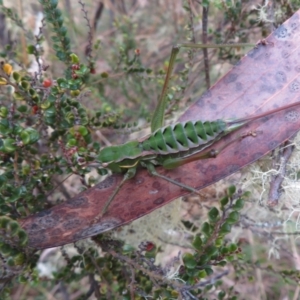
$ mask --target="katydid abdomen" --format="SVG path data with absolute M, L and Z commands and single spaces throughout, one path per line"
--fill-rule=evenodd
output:
M 246 122 L 227 122 L 223 120 L 217 120 L 212 122 L 206 121 L 207 122 L 197 121 L 189 121 L 166 126 L 157 130 L 142 142 L 142 147 L 144 151 L 149 151 L 159 155 L 175 154 L 181 152 L 185 152 L 194 149 L 197 151 L 203 150 L 203 146 L 209 145 L 219 139 L 225 134 L 237 129 L 241 127 Z

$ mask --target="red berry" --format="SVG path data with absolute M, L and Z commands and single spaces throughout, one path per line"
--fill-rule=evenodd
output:
M 52 80 L 50 79 L 44 79 L 43 83 L 43 87 L 46 88 L 48 88 L 52 86 Z
M 155 244 L 151 242 L 147 242 L 147 244 L 145 246 L 145 250 L 148 252 L 152 251 L 154 249 L 155 245 Z
M 92 74 L 96 74 L 96 72 L 95 68 L 90 68 L 90 73 Z
M 37 114 L 38 110 L 39 109 L 37 105 L 34 105 L 32 108 L 32 114 L 35 114 L 33 115 Z
M 79 70 L 80 68 L 81 67 L 77 64 L 73 64 L 71 67 L 72 70 Z

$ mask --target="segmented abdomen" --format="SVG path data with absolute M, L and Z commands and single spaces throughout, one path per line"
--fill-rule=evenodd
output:
M 222 120 L 217 120 L 212 122 L 191 121 L 180 123 L 173 124 L 159 129 L 152 134 L 145 140 L 142 142 L 142 146 L 143 150 L 148 151 L 152 151 L 158 154 L 167 154 L 176 153 L 182 151 L 186 151 L 192 148 L 198 147 L 205 144 L 209 143 L 209 141 L 214 140 L 225 131 L 227 127 L 227 123 Z

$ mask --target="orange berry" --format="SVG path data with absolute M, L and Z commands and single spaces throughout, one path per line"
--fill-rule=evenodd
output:
M 43 83 L 43 87 L 46 88 L 48 88 L 52 86 L 52 80 L 50 79 L 44 79 Z

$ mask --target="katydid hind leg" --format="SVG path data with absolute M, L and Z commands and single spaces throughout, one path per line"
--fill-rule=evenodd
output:
M 166 97 L 168 89 L 169 82 L 173 71 L 175 61 L 181 47 L 182 48 L 202 49 L 213 48 L 236 47 L 247 47 L 254 46 L 254 44 L 243 43 L 233 44 L 203 44 L 185 43 L 175 45 L 172 49 L 169 61 L 169 63 L 164 82 L 163 88 L 158 100 L 158 103 L 154 112 L 151 123 L 151 133 L 158 129 L 162 127 L 164 123 L 164 116 L 167 103 L 167 99 Z
M 127 171 L 124 175 L 122 180 L 110 196 L 109 198 L 102 209 L 101 213 L 96 216 L 93 220 L 93 223 L 97 223 L 100 218 L 107 212 L 108 208 L 116 196 L 119 192 L 122 187 L 125 183 L 127 181 L 136 175 L 136 167 L 135 167 L 127 170 Z
M 151 123 L 151 132 L 153 132 L 158 129 L 162 127 L 164 122 L 164 117 L 167 101 L 166 95 L 167 93 L 169 81 L 172 74 L 173 69 L 175 60 L 177 55 L 179 51 L 179 47 L 173 47 L 169 61 L 169 63 L 164 82 L 163 88 L 161 93 L 159 97 L 158 103 L 154 112 Z
M 214 148 L 207 151 L 201 151 L 190 156 L 185 158 L 170 158 L 165 160 L 163 164 L 163 167 L 167 169 L 171 169 L 176 168 L 185 164 L 195 161 L 204 159 L 215 158 L 225 149 L 233 143 L 237 141 L 245 138 L 250 136 L 255 137 L 261 132 L 255 131 L 250 131 L 240 135 L 227 143 L 225 145 L 218 149 L 214 149 Z
M 149 163 L 142 163 L 148 170 L 151 175 L 161 178 L 169 182 L 191 192 L 192 193 L 199 194 L 197 195 L 205 197 L 203 193 L 199 192 L 198 190 L 194 188 L 177 181 L 172 179 L 157 172 L 153 164 Z

